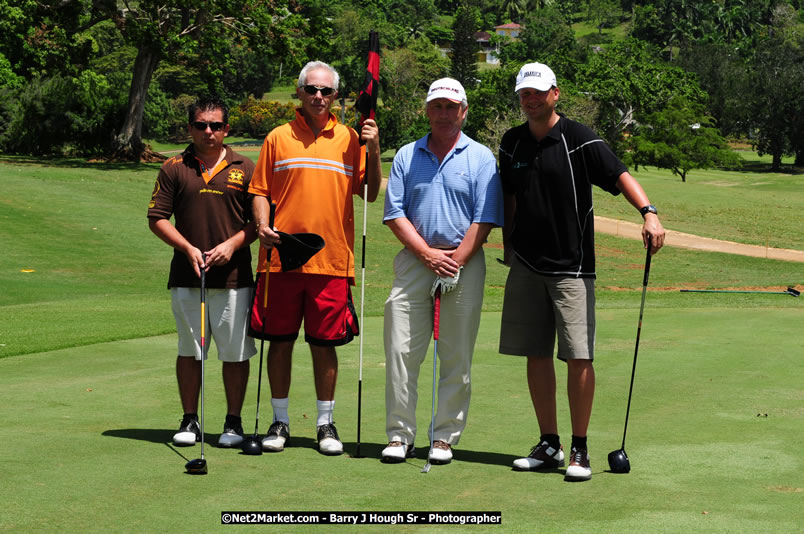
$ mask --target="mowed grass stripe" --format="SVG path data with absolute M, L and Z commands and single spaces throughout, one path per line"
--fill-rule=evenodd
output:
M 565 484 L 560 473 L 516 473 L 510 469 L 512 459 L 530 450 L 538 432 L 527 389 L 522 358 L 497 355 L 499 313 L 484 313 L 473 369 L 473 396 L 468 425 L 450 466 L 437 466 L 426 475 L 419 473 L 424 460 L 430 400 L 429 354 L 420 377 L 418 459 L 390 467 L 377 460 L 384 441 L 384 375 L 380 317 L 366 320 L 362 435 L 364 459 L 324 457 L 315 451 L 314 400 L 308 348 L 297 346 L 291 393 L 291 446 L 281 454 L 250 457 L 208 446 L 209 476 L 191 477 L 183 474 L 184 462 L 199 455 L 199 447 L 175 449 L 168 444 L 180 417 L 173 373 L 175 336 L 169 335 L 14 357 L 0 361 L 0 402 L 15 409 L 0 412 L 0 457 L 5 480 L 0 496 L 6 504 L 0 530 L 18 531 L 43 530 L 132 532 L 187 529 L 218 531 L 221 510 L 502 510 L 504 531 L 606 532 L 685 531 L 794 531 L 801 520 L 798 444 L 803 436 L 800 381 L 794 370 L 803 354 L 794 337 L 804 316 L 801 309 L 731 309 L 722 307 L 682 310 L 654 307 L 649 294 L 644 320 L 627 446 L 633 470 L 629 475 L 609 475 L 604 455 L 620 446 L 638 307 L 607 310 L 599 316 L 596 405 L 589 436 L 594 474 L 591 483 Z M 339 350 L 341 362 L 335 419 L 348 452 L 355 451 L 357 344 Z M 220 430 L 225 408 L 218 361 L 208 365 L 207 438 L 213 444 Z M 568 413 L 564 391 L 565 369 L 558 365 L 560 433 L 568 440 Z M 252 430 L 257 377 L 253 372 L 243 416 L 247 433 Z M 266 429 L 271 414 L 264 389 L 261 431 Z M 572 513 L 567 502 L 584 501 L 584 514 Z M 359 531 L 380 532 L 388 527 L 362 527 Z

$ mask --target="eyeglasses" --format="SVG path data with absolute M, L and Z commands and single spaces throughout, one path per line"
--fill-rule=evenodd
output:
M 196 121 L 191 124 L 194 128 L 200 131 L 205 131 L 208 127 L 214 132 L 220 131 L 224 128 L 225 124 L 224 122 L 210 122 Z
M 311 95 L 315 95 L 316 93 L 320 91 L 322 96 L 330 96 L 334 91 L 334 89 L 330 87 L 324 87 L 312 85 L 305 85 L 301 88 L 307 93 Z

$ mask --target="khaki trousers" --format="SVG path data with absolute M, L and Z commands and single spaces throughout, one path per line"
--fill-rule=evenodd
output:
M 417 389 L 420 368 L 427 354 L 433 332 L 434 302 L 429 293 L 436 278 L 435 274 L 426 267 L 408 249 L 403 249 L 394 259 L 395 280 L 385 305 L 384 318 L 384 342 L 386 358 L 386 430 L 389 441 L 400 441 L 406 444 L 414 444 L 417 428 L 415 414 L 418 396 Z M 438 348 L 439 370 L 434 439 L 456 445 L 466 424 L 471 392 L 471 363 L 479 325 L 484 290 L 485 260 L 481 248 L 462 269 L 457 289 L 442 295 Z

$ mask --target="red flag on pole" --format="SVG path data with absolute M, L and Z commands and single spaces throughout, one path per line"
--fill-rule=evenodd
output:
M 358 129 L 361 129 L 363 123 L 367 118 L 374 119 L 379 88 L 379 67 L 380 63 L 379 48 L 379 39 L 377 31 L 371 30 L 369 35 L 368 50 L 368 63 L 363 85 L 359 93 L 356 103 L 356 108 L 361 114 L 358 124 Z
M 356 108 L 361 114 L 358 124 L 358 131 L 362 130 L 362 125 L 366 119 L 374 119 L 379 88 L 379 39 L 377 31 L 371 30 L 369 35 L 368 52 L 368 63 L 363 85 L 356 102 Z M 366 245 L 368 185 L 367 176 L 364 176 L 363 185 L 363 226 L 362 239 L 361 282 L 360 325 L 364 324 L 365 284 Z M 360 336 L 359 354 L 358 408 L 357 413 L 357 444 L 355 457 L 361 457 L 360 449 L 361 445 L 362 390 L 363 340 L 365 336 L 362 332 Z M 368 151 L 365 158 L 368 167 Z

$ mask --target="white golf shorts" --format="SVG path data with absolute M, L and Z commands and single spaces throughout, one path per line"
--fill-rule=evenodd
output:
M 239 362 L 246 361 L 257 352 L 253 338 L 247 335 L 247 324 L 252 295 L 252 289 L 248 287 L 235 289 L 207 289 L 205 301 L 207 324 L 205 335 L 208 351 L 213 338 L 217 348 L 219 360 L 227 362 Z M 178 355 L 200 359 L 202 354 L 200 345 L 201 319 L 200 288 L 173 287 L 171 291 L 172 308 L 176 322 L 178 337 Z

